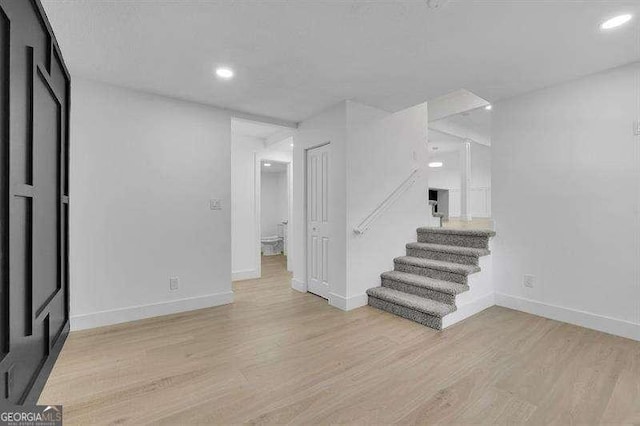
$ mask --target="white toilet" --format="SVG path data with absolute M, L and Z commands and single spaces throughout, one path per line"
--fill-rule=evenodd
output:
M 268 256 L 280 254 L 284 252 L 285 246 L 284 240 L 285 233 L 286 223 L 278 224 L 278 235 L 274 235 L 270 236 L 262 237 L 261 242 L 261 251 L 264 256 Z
M 263 256 L 269 256 L 279 254 L 282 252 L 282 246 L 283 238 L 276 235 L 272 236 L 268 236 L 261 239 L 262 251 Z

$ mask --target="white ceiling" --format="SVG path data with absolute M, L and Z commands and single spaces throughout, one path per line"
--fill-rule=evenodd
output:
M 341 100 L 351 99 L 392 112 L 464 87 L 491 101 L 554 84 L 640 59 L 638 36 L 640 4 L 637 0 L 476 1 L 468 0 L 451 1 L 438 10 L 430 9 L 425 1 L 329 1 L 313 0 L 285 1 L 129 0 L 109 1 L 81 0 L 42 0 L 72 74 L 157 93 L 291 121 L 302 120 Z M 621 12 L 636 13 L 636 18 L 628 26 L 603 34 L 598 27 L 602 20 Z M 224 83 L 213 78 L 213 68 L 221 63 L 235 68 L 236 78 Z
M 439 147 L 438 149 L 445 150 L 453 144 L 462 143 L 465 139 L 469 139 L 473 141 L 487 146 L 491 146 L 491 118 L 494 110 L 487 110 L 483 107 L 457 114 L 438 120 L 429 123 L 429 141 L 432 147 Z

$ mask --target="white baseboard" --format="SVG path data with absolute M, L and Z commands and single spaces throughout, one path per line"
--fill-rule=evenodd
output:
M 239 281 L 244 280 L 255 279 L 260 278 L 260 274 L 258 270 L 252 269 L 250 270 L 245 270 L 232 272 L 232 281 Z
M 458 305 L 456 311 L 444 317 L 442 328 L 446 328 L 471 316 L 476 314 L 490 307 L 495 305 L 495 297 L 493 292 L 492 292 L 466 303 Z
M 329 297 L 328 301 L 330 305 L 342 310 L 347 311 L 358 308 L 364 306 L 368 304 L 368 297 L 365 293 L 347 298 L 341 296 L 334 293 L 329 293 Z
M 544 303 L 526 298 L 518 297 L 496 292 L 495 296 L 497 305 L 560 321 L 631 339 L 640 341 L 640 324 L 595 314 L 587 312 Z
M 70 316 L 70 327 L 72 331 L 87 329 L 165 315 L 228 304 L 233 302 L 234 295 L 232 291 L 228 292 L 213 294 L 144 305 L 135 306 L 80 315 Z
M 291 287 L 296 290 L 300 292 L 306 293 L 308 290 L 306 282 L 303 282 L 294 278 L 291 281 Z

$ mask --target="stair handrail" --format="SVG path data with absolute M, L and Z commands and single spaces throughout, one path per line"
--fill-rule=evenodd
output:
M 421 169 L 415 168 L 408 177 L 393 190 L 381 203 L 377 205 L 375 209 L 361 221 L 361 223 L 353 229 L 354 233 L 358 235 L 364 234 L 370 227 L 373 222 L 383 213 L 405 192 L 418 180 L 418 175 Z

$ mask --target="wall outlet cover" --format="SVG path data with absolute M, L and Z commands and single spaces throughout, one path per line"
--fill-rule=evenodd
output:
M 221 210 L 222 208 L 220 199 L 211 199 L 210 202 L 210 210 Z
M 533 288 L 535 285 L 535 276 L 531 275 L 526 275 L 526 273 L 523 277 L 523 286 L 529 288 Z
M 173 291 L 178 290 L 179 288 L 179 278 L 177 277 L 170 277 L 170 290 Z

